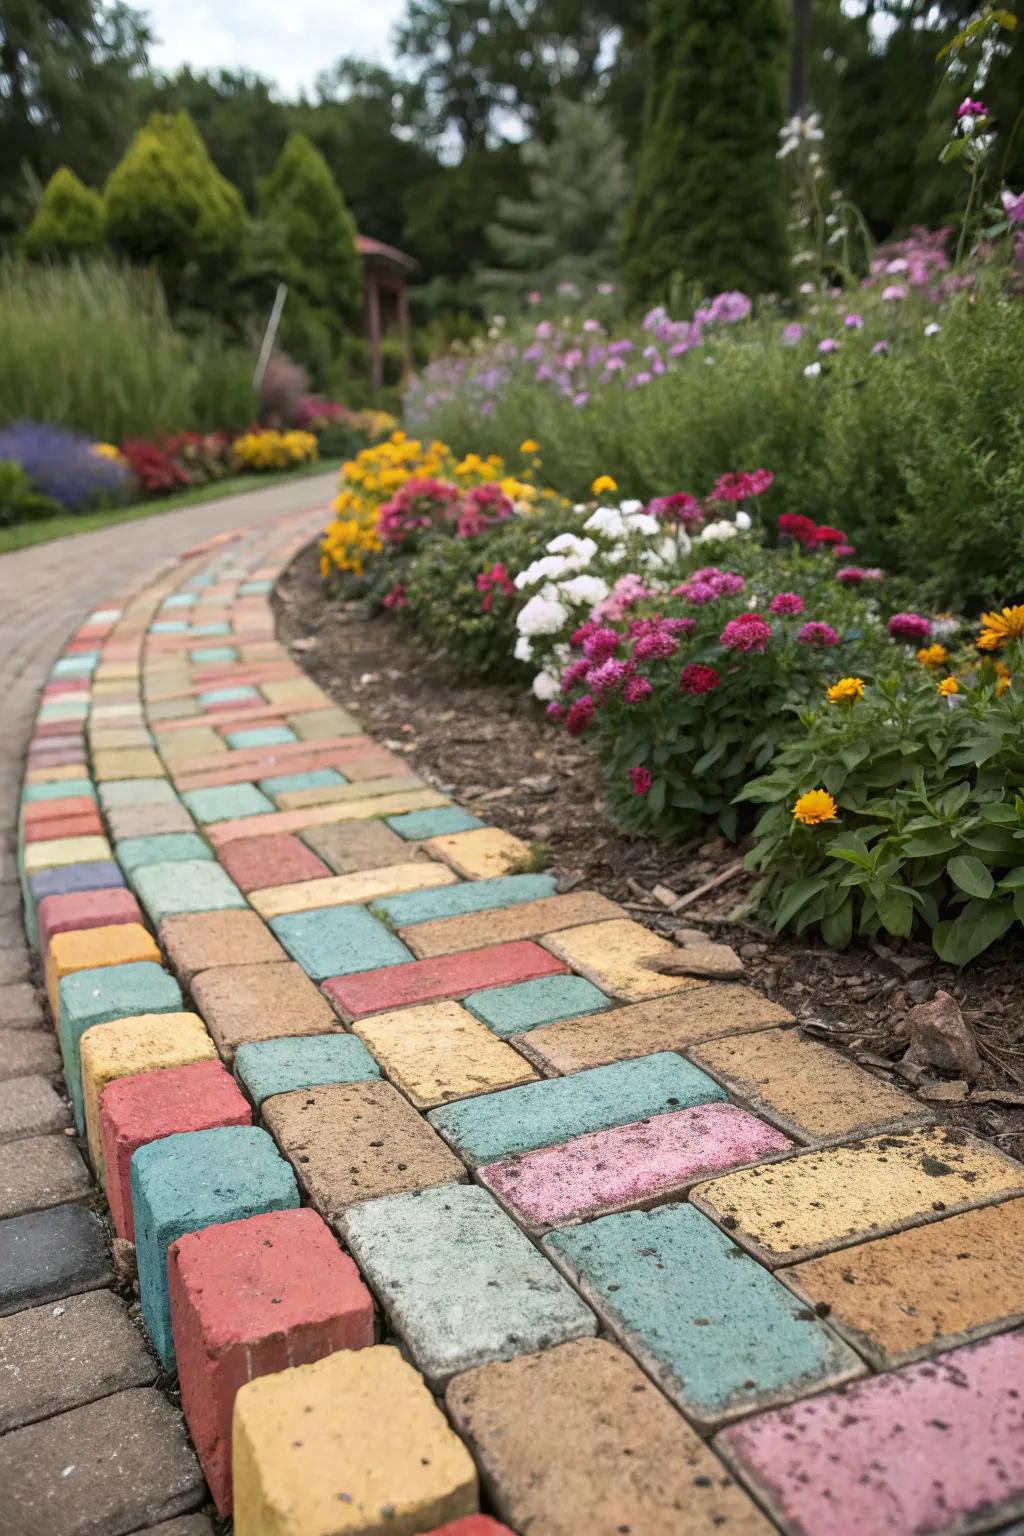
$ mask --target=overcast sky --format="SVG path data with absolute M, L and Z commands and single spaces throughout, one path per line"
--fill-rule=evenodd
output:
M 343 55 L 359 56 L 378 62 L 390 62 L 393 56 L 389 43 L 390 29 L 405 9 L 405 0 L 147 0 L 141 0 L 140 9 L 146 9 L 156 41 L 150 53 L 153 65 L 168 72 L 185 63 L 199 69 L 248 67 L 275 82 L 283 95 L 294 96 L 301 87 L 311 88 L 316 75 Z

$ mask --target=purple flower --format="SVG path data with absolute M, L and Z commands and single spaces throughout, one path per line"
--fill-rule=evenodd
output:
M 844 328 L 851 330 L 862 330 L 864 327 L 864 321 L 862 316 L 858 313 L 850 313 L 844 317 Z
M 872 346 L 871 351 L 874 354 L 882 355 L 890 352 L 890 344 L 888 340 L 881 339 Z
M 908 294 L 908 290 L 905 285 L 897 284 L 893 284 L 884 288 L 881 296 L 884 301 L 897 302 L 905 300 Z
M 988 115 L 988 109 L 982 101 L 966 97 L 961 103 L 957 112 L 958 121 L 968 118 L 983 117 Z
M 888 622 L 888 632 L 892 637 L 915 643 L 931 638 L 932 627 L 930 621 L 922 615 L 910 612 L 902 612 L 893 615 Z
M 96 504 L 121 500 L 133 481 L 130 472 L 122 463 L 95 454 L 91 440 L 84 434 L 65 427 L 21 420 L 0 432 L 0 460 L 13 461 L 21 466 L 34 490 L 61 503 L 71 512 L 85 511 Z
M 782 343 L 787 346 L 795 346 L 799 344 L 803 337 L 804 333 L 804 328 L 799 322 L 791 322 L 784 327 L 781 335 Z
M 581 408 L 587 404 L 590 397 L 588 391 L 581 391 L 573 397 L 571 404 L 577 409 Z
M 835 338 L 827 337 L 822 340 L 818 345 L 817 349 L 819 353 L 826 354 L 831 354 L 838 350 L 839 343 Z
M 816 621 L 810 621 L 801 627 L 796 636 L 797 642 L 822 647 L 831 647 L 839 644 L 839 635 L 830 625 Z

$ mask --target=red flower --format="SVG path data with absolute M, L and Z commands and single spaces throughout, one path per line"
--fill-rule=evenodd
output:
M 771 627 L 762 617 L 754 613 L 745 613 L 727 623 L 720 636 L 720 642 L 724 647 L 742 652 L 750 652 L 763 653 L 771 636 Z
M 693 695 L 709 694 L 720 686 L 721 680 L 719 673 L 712 667 L 694 663 L 683 668 L 679 680 L 679 688 L 681 692 Z
M 656 498 L 650 502 L 646 509 L 649 514 L 666 523 L 676 523 L 688 529 L 698 528 L 703 521 L 703 514 L 699 503 L 690 493 L 681 492 Z
M 811 547 L 815 541 L 819 529 L 812 519 L 801 514 L 793 514 L 785 513 L 778 518 L 777 526 L 780 536 L 791 538 L 797 543 L 805 547 Z
M 634 794 L 642 796 L 648 794 L 653 785 L 653 778 L 649 769 L 643 766 L 637 765 L 629 768 L 629 776 Z
M 570 706 L 566 718 L 566 730 L 570 736 L 577 737 L 581 735 L 593 721 L 595 712 L 595 706 L 593 698 L 589 695 L 583 695 Z
M 392 610 L 398 610 L 403 608 L 407 605 L 406 589 L 404 584 L 399 583 L 392 588 L 383 599 L 383 607 Z
M 774 477 L 772 472 L 764 468 L 751 472 L 738 472 L 725 474 L 720 477 L 707 499 L 709 504 L 721 501 L 741 502 L 764 493 L 772 485 Z

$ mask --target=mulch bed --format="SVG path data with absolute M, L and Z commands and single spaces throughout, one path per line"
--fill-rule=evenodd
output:
M 1013 1155 L 1024 1158 L 1024 1016 L 1019 1001 L 1024 963 L 1024 945 L 1014 939 L 961 974 L 939 961 L 928 947 L 892 942 L 835 953 L 820 943 L 783 939 L 749 922 L 730 922 L 729 916 L 753 882 L 741 867 L 741 852 L 720 838 L 679 846 L 624 835 L 604 812 L 600 773 L 588 748 L 552 726 L 525 691 L 460 678 L 450 657 L 425 650 L 414 634 L 386 615 L 368 619 L 359 606 L 325 602 L 312 547 L 285 572 L 274 595 L 279 634 L 325 691 L 360 717 L 369 731 L 406 757 L 416 772 L 482 818 L 531 842 L 547 844 L 559 889 L 595 888 L 619 902 L 637 919 L 666 934 L 691 927 L 738 950 L 752 984 L 795 1013 L 807 1033 L 839 1047 L 871 1071 L 919 1095 L 942 1122 L 978 1133 Z M 984 1067 L 969 1092 L 938 1072 L 904 1065 L 907 1014 L 915 1004 L 930 1001 L 939 987 L 956 998 L 977 1041 Z M 673 896 L 683 903 L 669 911 Z

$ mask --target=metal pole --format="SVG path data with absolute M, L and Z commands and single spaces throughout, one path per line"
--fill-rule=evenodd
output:
M 253 385 L 258 390 L 262 383 L 276 337 L 287 292 L 287 285 L 281 282 L 277 288 L 271 312 L 261 345 L 253 377 Z

